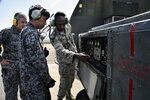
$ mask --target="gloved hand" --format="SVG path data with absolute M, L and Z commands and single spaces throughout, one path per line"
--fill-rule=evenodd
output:
M 49 54 L 49 52 L 45 46 L 44 50 L 44 54 L 46 58 Z
M 56 81 L 53 79 L 51 79 L 50 83 L 47 84 L 48 89 L 49 88 L 52 88 L 55 84 Z

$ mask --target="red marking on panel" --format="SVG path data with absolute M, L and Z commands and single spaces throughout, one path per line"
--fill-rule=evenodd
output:
M 132 92 L 133 86 L 133 80 L 131 79 L 129 79 L 129 91 L 128 100 L 132 100 L 132 98 L 133 90 Z
M 131 74 L 137 78 L 141 80 L 146 81 L 148 78 L 149 80 L 150 72 L 150 68 L 147 67 L 147 65 L 140 63 L 137 61 L 133 61 L 135 62 L 128 60 L 130 59 L 120 59 L 118 63 L 119 64 L 119 68 L 123 71 L 125 71 L 129 73 L 130 74 Z
M 132 56 L 133 58 L 134 54 L 134 36 L 135 28 L 133 24 L 131 24 L 130 29 L 130 56 Z

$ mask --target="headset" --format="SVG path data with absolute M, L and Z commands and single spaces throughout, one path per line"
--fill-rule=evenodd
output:
M 18 18 L 20 14 L 21 13 L 17 13 L 14 15 L 13 24 L 15 26 L 16 26 L 18 22 L 19 18 Z
M 40 10 L 36 9 L 32 11 L 31 16 L 33 19 L 39 19 L 41 16 L 41 12 L 43 9 L 42 7 Z
M 18 23 L 18 20 L 23 17 L 24 18 L 26 18 L 26 16 L 20 12 L 16 12 L 18 13 L 15 13 L 13 20 L 13 24 L 15 27 Z
M 51 26 L 56 26 L 56 18 L 54 17 L 52 21 L 51 22 Z M 68 18 L 65 17 L 65 24 L 68 24 L 69 20 L 68 22 Z M 62 13 L 63 12 L 59 12 L 57 13 Z M 66 16 L 64 13 L 63 14 Z M 56 14 L 54 16 L 57 14 L 56 12 Z
M 34 5 L 36 6 L 32 6 L 31 5 L 30 10 L 34 9 L 33 11 L 31 11 L 31 15 L 32 19 L 35 19 L 36 20 L 40 18 L 41 16 L 42 9 L 43 10 L 45 9 L 39 5 Z M 41 9 L 35 9 L 36 8 L 38 7 L 41 7 Z
M 13 20 L 13 25 L 16 26 L 18 21 L 15 17 Z

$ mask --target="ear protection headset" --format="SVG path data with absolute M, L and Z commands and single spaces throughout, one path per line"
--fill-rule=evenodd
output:
M 14 18 L 13 21 L 13 25 L 16 26 L 17 24 L 17 22 L 18 20 Z
M 51 26 L 56 26 L 56 17 L 53 17 L 55 18 L 51 21 Z M 65 17 L 65 24 L 68 24 L 68 18 Z M 58 17 L 63 15 L 61 15 L 57 16 Z M 57 13 L 54 15 L 55 16 L 57 14 Z M 60 12 L 59 11 L 59 13 L 60 13 Z
M 19 20 L 21 19 L 19 18 L 25 18 L 26 20 L 26 17 L 23 13 L 19 12 L 18 12 L 14 15 L 13 24 L 15 27 L 17 25 Z
M 35 9 L 40 5 L 35 5 L 37 6 L 31 6 L 30 10 L 34 9 L 31 13 L 31 17 L 36 20 L 37 18 L 38 20 L 41 16 L 41 12 L 44 8 L 40 6 L 42 8 L 40 9 Z
M 33 19 L 39 19 L 41 16 L 41 12 L 43 9 L 42 7 L 40 10 L 36 9 L 32 11 L 31 16 Z
M 21 14 L 20 13 L 16 13 L 14 16 L 13 23 L 14 26 L 16 26 L 18 22 L 19 18 L 17 17 Z

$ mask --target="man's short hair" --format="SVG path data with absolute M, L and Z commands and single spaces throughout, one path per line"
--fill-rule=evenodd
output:
M 21 18 L 26 18 L 25 14 L 21 13 L 22 12 L 17 12 L 16 14 L 15 12 L 14 19 L 19 20 Z
M 65 17 L 66 16 L 65 13 L 61 12 L 57 12 L 54 16 L 55 21 L 57 18 L 57 17 L 61 16 Z

